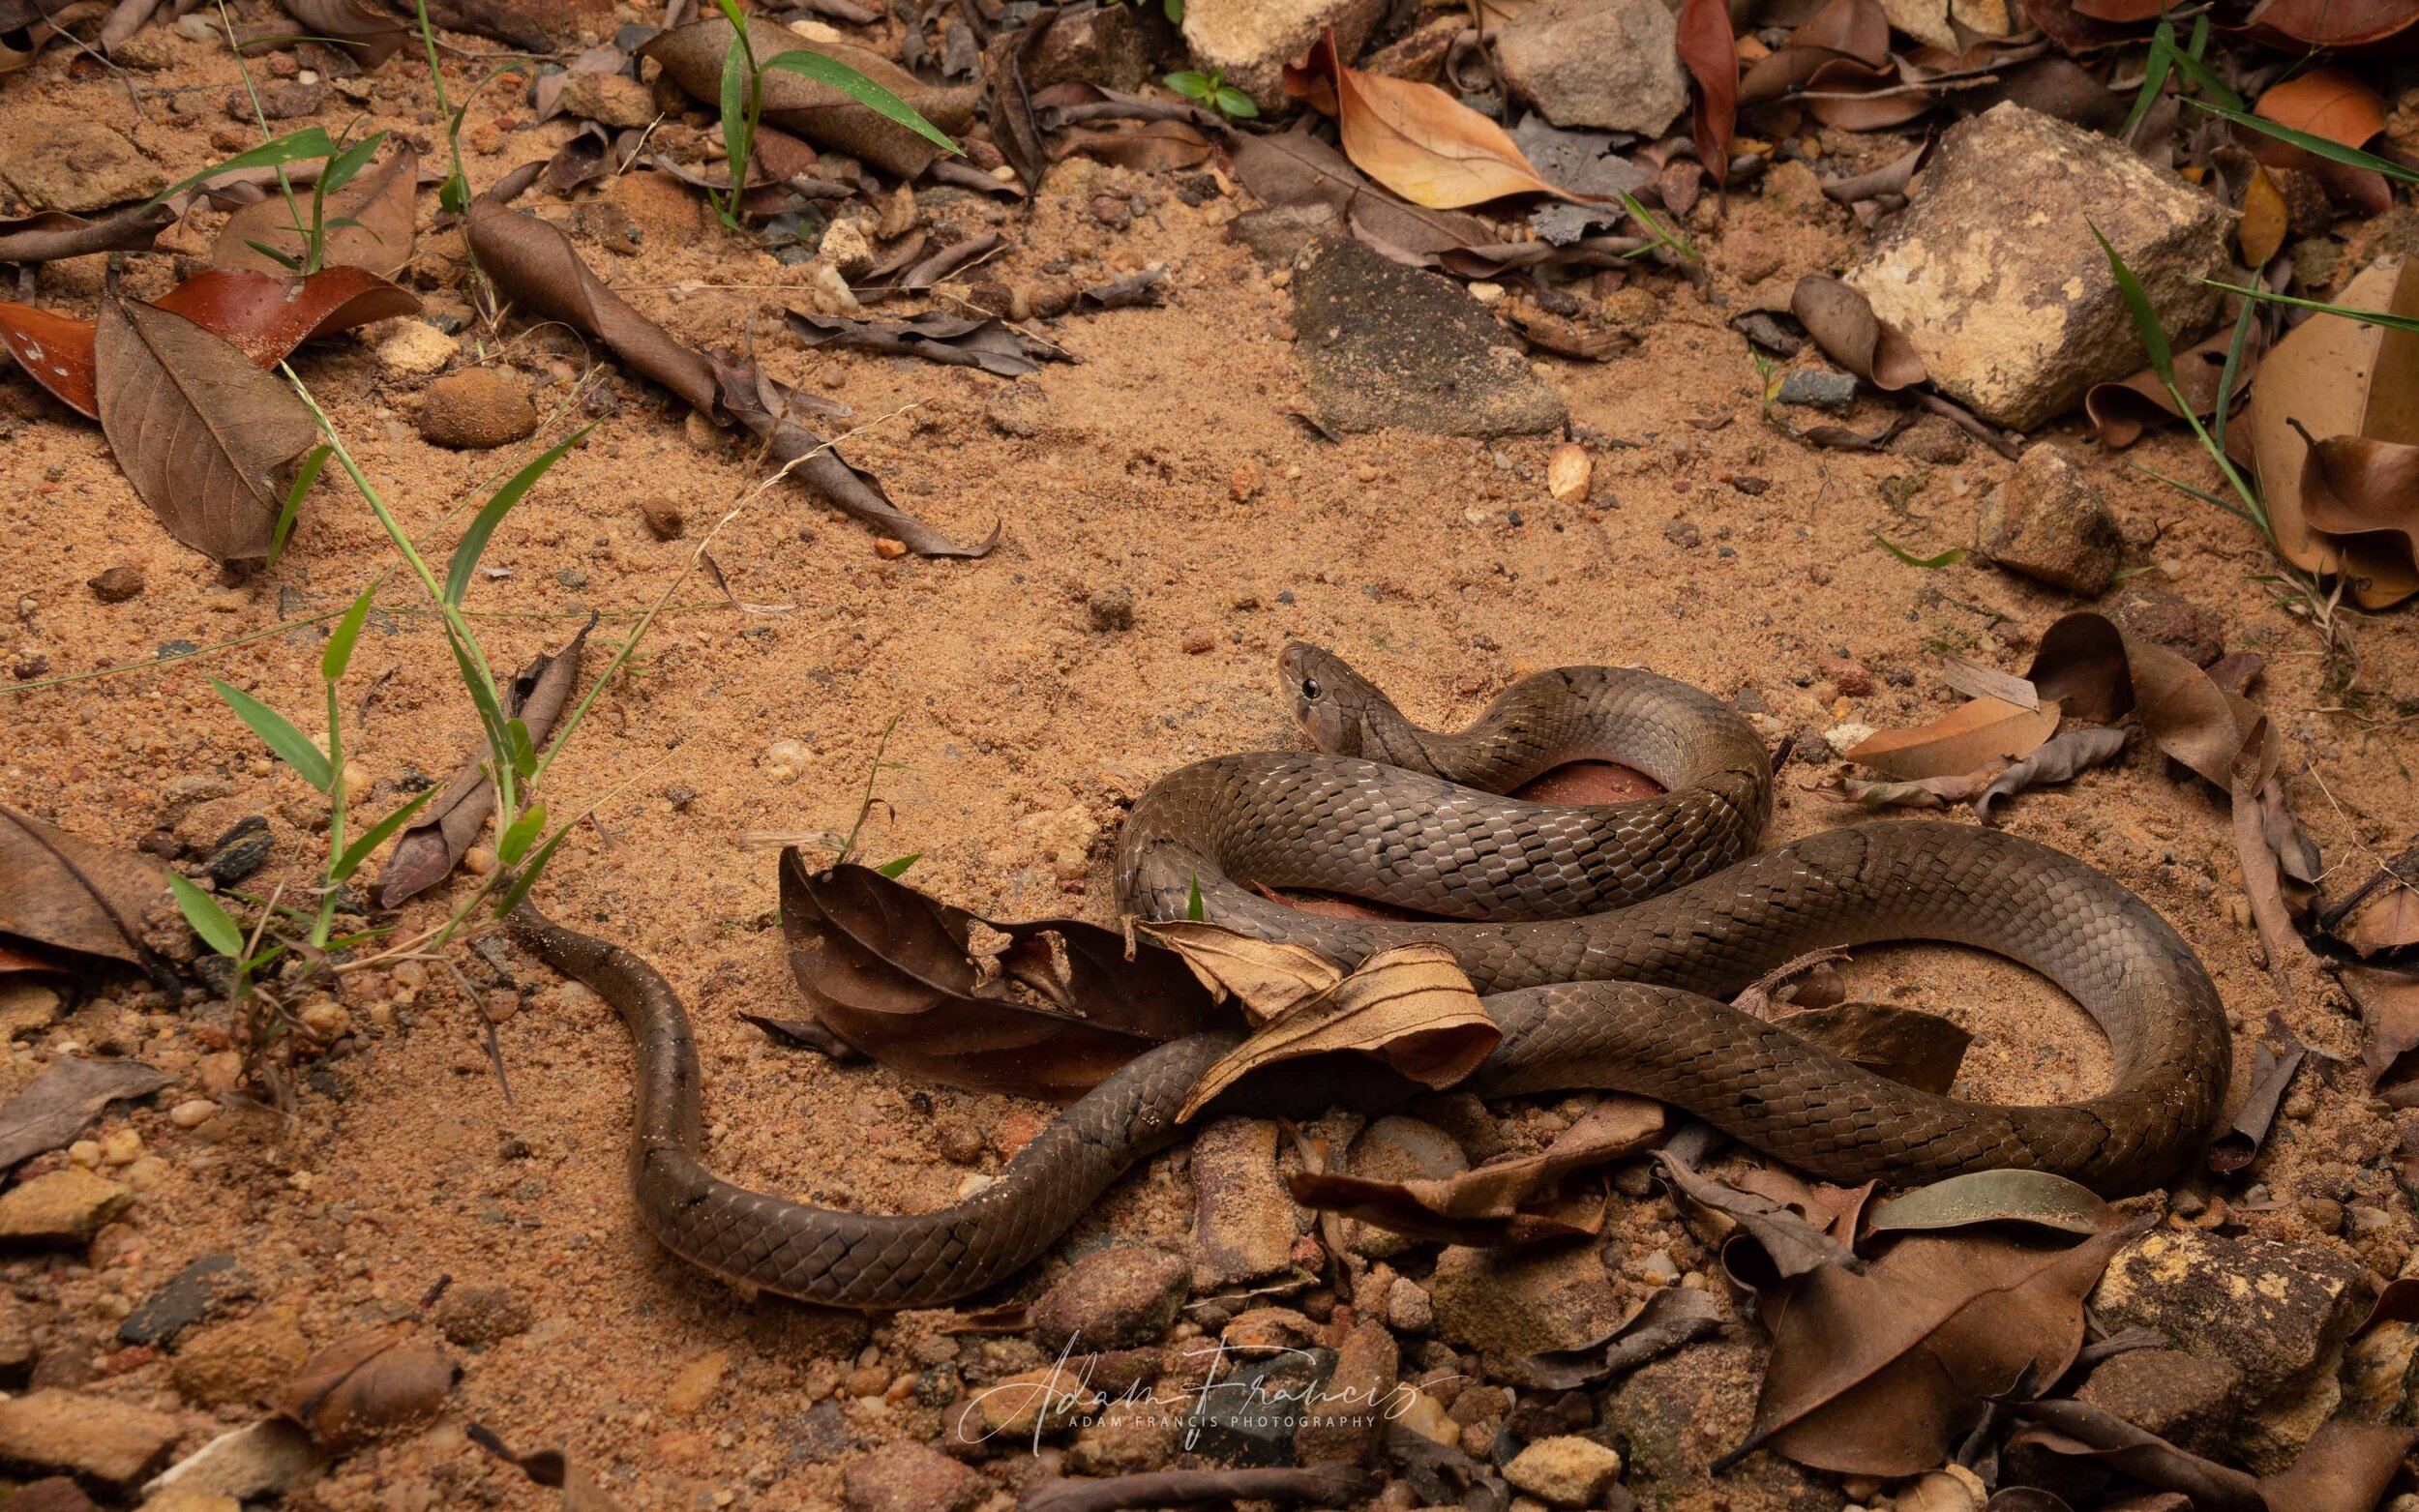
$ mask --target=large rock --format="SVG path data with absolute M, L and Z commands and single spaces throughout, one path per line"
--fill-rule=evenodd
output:
M 188 1336 L 176 1354 L 171 1370 L 171 1379 L 184 1397 L 199 1406 L 217 1407 L 256 1401 L 292 1378 L 311 1357 L 312 1350 L 290 1309 L 274 1306 L 238 1320 L 204 1328 Z
M 843 1473 L 843 1496 L 850 1512 L 962 1512 L 984 1499 L 993 1489 L 990 1482 L 971 1468 L 920 1443 L 895 1439 L 849 1463 Z
M 29 1180 L 0 1195 L 0 1245 L 68 1245 L 89 1242 L 103 1226 L 134 1201 L 133 1189 L 100 1176 L 83 1168 L 71 1166 Z
M 2326 1248 L 2287 1246 L 2260 1239 L 2231 1239 L 2195 1230 L 2162 1230 L 2143 1236 L 2117 1253 L 2089 1299 L 2089 1307 L 2110 1332 L 2134 1325 L 2157 1330 L 2180 1349 L 2227 1361 L 2241 1374 L 2241 1398 L 2251 1411 L 2235 1437 L 2235 1446 L 2251 1468 L 2263 1474 L 2281 1470 L 2342 1400 L 2337 1375 L 2345 1338 L 2363 1316 L 2370 1299 L 2362 1284 L 2363 1267 Z
M 1293 1204 L 1276 1172 L 1277 1128 L 1272 1122 L 1231 1117 L 1211 1124 L 1197 1137 L 1190 1161 L 1196 1191 L 1196 1216 L 1192 1241 L 1195 1286 L 1202 1290 L 1225 1290 L 1286 1269 L 1299 1230 Z
M 2133 1349 L 2100 1363 L 2076 1393 L 2077 1399 L 2100 1408 L 2146 1431 L 2199 1454 L 2222 1452 L 2238 1402 L 2241 1372 L 2225 1359 L 2172 1349 Z
M 97 121 L 71 114 L 18 135 L 16 148 L 0 165 L 0 176 L 31 209 L 92 212 L 145 198 L 168 186 L 166 171 L 146 158 L 127 136 Z
M 2140 159 L 2115 141 L 2006 102 L 1952 129 L 1912 187 L 1906 212 L 1846 279 L 1915 345 L 1936 386 L 1990 421 L 2020 429 L 2035 427 L 2075 404 L 2094 382 L 2123 377 L 2144 366 L 2144 352 L 2092 228 L 2095 224 L 2140 280 L 2171 341 L 2180 347 L 2198 336 L 2216 312 L 2218 292 L 2199 282 L 2224 268 L 2229 214 L 2217 199 Z
M 177 1419 L 111 1398 L 50 1387 L 0 1404 L 0 1461 L 73 1475 L 112 1487 L 129 1487 L 164 1461 L 182 1431 Z
M 1496 35 L 1495 54 L 1510 92 L 1530 102 L 1554 125 L 1659 134 L 1687 104 L 1687 82 L 1678 56 L 1674 15 L 1658 0 L 1539 0 L 1506 23 Z
M 1385 0 L 1189 0 L 1183 9 L 1182 36 L 1197 70 L 1220 72 L 1227 82 L 1250 95 L 1264 109 L 1273 109 L 1285 100 L 1282 79 L 1284 66 L 1306 50 L 1328 27 L 1333 29 L 1339 58 L 1355 58 L 1387 8 Z
M 2026 449 L 2013 473 L 1983 499 L 1978 516 L 1978 546 L 1984 555 L 2005 568 L 2087 597 L 2106 591 L 2119 566 L 2124 541 L 2121 525 L 2100 490 L 2080 464 L 2056 444 L 2043 442 Z
M 1324 425 L 1340 431 L 1360 432 L 1394 427 L 1439 434 L 1485 437 L 1553 430 L 1566 422 L 1563 400 L 1535 372 L 1521 347 L 1478 303 L 1443 276 L 1397 264 L 1356 239 L 1322 238 L 1306 249 L 1297 263 L 1295 322 L 1310 402 Z
M 1628 1306 L 1591 1243 L 1571 1243 L 1513 1251 L 1454 1246 L 1440 1253 L 1429 1285 L 1436 1333 L 1445 1340 L 1476 1349 L 1495 1362 L 1544 1349 L 1574 1348 L 1609 1334 L 1627 1315 Z
M 1035 57 L 1027 69 L 1027 86 L 1035 91 L 1058 83 L 1081 80 L 1121 91 L 1134 91 L 1158 71 L 1153 65 L 1175 41 L 1161 6 L 1115 4 L 1089 10 L 1062 13 L 1044 39 Z
M 1189 1270 L 1184 1260 L 1158 1249 L 1132 1245 L 1117 1245 L 1095 1250 L 1080 1258 L 1057 1280 L 1034 1307 L 1031 1323 L 1046 1343 L 1086 1350 L 1113 1349 L 1154 1342 L 1171 1326 L 1186 1294 Z

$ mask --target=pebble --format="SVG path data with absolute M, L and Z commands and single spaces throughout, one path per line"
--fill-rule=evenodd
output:
M 183 1429 L 178 1419 L 115 1399 L 57 1388 L 43 1388 L 0 1404 L 0 1459 L 39 1469 L 64 1472 L 110 1487 L 129 1488 L 164 1461 Z
M 1196 1287 L 1213 1290 L 1288 1269 L 1297 1230 L 1294 1205 L 1276 1172 L 1277 1126 L 1262 1119 L 1226 1118 L 1210 1125 L 1197 1139 L 1191 1160 L 1197 1202 L 1192 1240 Z
M 105 604 L 122 603 L 140 595 L 145 587 L 144 577 L 138 569 L 126 565 L 117 565 L 109 568 L 88 580 L 88 586 L 98 600 Z
M 809 753 L 801 743 L 793 739 L 783 739 L 770 743 L 759 756 L 759 765 L 770 782 L 785 785 L 794 782 L 807 763 Z
M 395 321 L 373 346 L 373 355 L 385 376 L 398 379 L 427 378 L 442 371 L 457 353 L 456 341 L 423 319 L 407 317 Z
M 248 1318 L 192 1332 L 180 1345 L 169 1375 L 178 1391 L 191 1401 L 205 1408 L 248 1404 L 284 1383 L 311 1358 L 312 1350 L 291 1311 L 281 1307 L 265 1309 Z
M 642 502 L 640 512 L 644 526 L 656 541 L 668 542 L 683 538 L 686 527 L 685 518 L 679 503 L 667 498 L 653 497 Z
M 121 1344 L 134 1347 L 163 1346 L 171 1343 L 183 1330 L 206 1317 L 225 1300 L 250 1294 L 253 1282 L 238 1269 L 234 1255 L 221 1253 L 203 1256 L 188 1263 L 122 1321 L 115 1335 Z
M 1040 1340 L 1085 1350 L 1113 1349 L 1153 1343 L 1170 1328 L 1187 1292 L 1189 1267 L 1180 1257 L 1141 1245 L 1111 1245 L 1083 1255 L 1055 1282 L 1032 1310 L 1031 1322 Z
M 1435 1319 L 1432 1302 L 1428 1292 L 1409 1277 L 1397 1277 L 1387 1290 L 1384 1314 L 1389 1326 L 1404 1333 L 1425 1333 L 1433 1328 Z
M 935 1148 L 944 1159 L 959 1165 L 972 1165 L 979 1161 L 987 1145 L 983 1131 L 972 1122 L 965 1119 L 949 1119 L 939 1122 L 935 1128 Z
M 1818 657 L 1815 664 L 1816 675 L 1829 679 L 1841 695 L 1851 697 L 1867 697 L 1872 693 L 1874 685 L 1871 673 L 1859 663 L 1843 655 Z
M 730 1364 L 729 1351 L 718 1349 L 705 1354 L 683 1369 L 666 1390 L 665 1409 L 677 1416 L 694 1416 L 710 1403 L 721 1387 Z
M 1619 1477 L 1624 1463 L 1619 1453 L 1591 1439 L 1566 1436 L 1540 1439 L 1528 1445 L 1505 1467 L 1505 1477 L 1515 1487 L 1531 1493 L 1551 1505 L 1568 1508 L 1587 1508 Z
M 903 1439 L 885 1443 L 852 1460 L 842 1472 L 843 1497 L 848 1512 L 967 1512 L 993 1493 L 992 1483 L 976 1471 L 922 1444 Z
M 185 1130 L 195 1129 L 214 1118 L 219 1111 L 218 1104 L 211 1099 L 196 1098 L 178 1103 L 168 1113 L 169 1121 L 174 1127 Z
M 60 994 L 51 987 L 19 978 L 0 978 L 0 1045 L 45 1028 L 59 1016 L 63 1003 Z
M 473 368 L 446 375 L 430 385 L 418 421 L 419 434 L 433 444 L 457 449 L 490 449 L 528 436 L 537 429 L 538 417 L 525 383 L 494 368 Z
M 1131 629 L 1135 621 L 1135 602 L 1131 589 L 1119 585 L 1091 592 L 1087 604 L 1088 615 L 1090 626 L 1095 632 L 1110 633 Z
M 1593 462 L 1589 453 L 1575 443 L 1565 442 L 1557 445 L 1549 456 L 1546 472 L 1549 496 L 1560 502 L 1573 502 L 1587 497 L 1592 480 Z
M 908 554 L 908 548 L 904 542 L 894 538 L 881 537 L 875 540 L 874 547 L 877 555 L 883 560 L 898 560 Z
M 1853 375 L 1827 369 L 1803 368 L 1792 370 L 1785 374 L 1776 397 L 1780 402 L 1835 410 L 1845 410 L 1854 403 L 1858 382 Z
M 534 1320 L 530 1307 L 512 1287 L 502 1285 L 453 1287 L 439 1301 L 433 1311 L 433 1321 L 448 1340 L 463 1347 L 488 1346 L 527 1331 Z

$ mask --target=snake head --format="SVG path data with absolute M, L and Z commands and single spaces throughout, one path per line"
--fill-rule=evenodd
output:
M 1337 655 L 1298 640 L 1288 644 L 1278 660 L 1282 693 L 1291 700 L 1294 716 L 1316 750 L 1337 756 L 1361 756 L 1371 710 L 1389 707 L 1382 695 Z

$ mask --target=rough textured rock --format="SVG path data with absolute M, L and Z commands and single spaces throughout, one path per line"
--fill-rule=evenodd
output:
M 1590 1243 L 1573 1243 L 1515 1251 L 1497 1251 L 1456 1246 L 1442 1251 L 1428 1284 L 1437 1336 L 1499 1359 L 1549 1349 L 1573 1348 L 1610 1332 L 1628 1312 L 1627 1304 Z
M 127 1487 L 163 1463 L 181 1431 L 177 1419 L 111 1398 L 60 1389 L 42 1389 L 0 1405 L 0 1461 L 76 1476 L 111 1487 Z
M 1686 1507 L 1710 1485 L 1721 1485 L 1737 1504 L 1829 1512 L 1842 1501 L 1836 1488 L 1819 1491 L 1798 1468 L 1774 1454 L 1757 1455 L 1717 1479 L 1712 1463 L 1746 1438 L 1766 1363 L 1761 1349 L 1743 1343 L 1713 1340 L 1637 1369 L 1602 1397 L 1602 1432 L 1627 1448 L 1628 1488 L 1647 1506 Z
M 971 1468 L 919 1443 L 896 1439 L 851 1462 L 843 1471 L 844 1498 L 851 1512 L 964 1512 L 983 1499 L 992 1489 L 990 1482 Z
M 1161 1405 L 1113 1401 L 1078 1431 L 1065 1451 L 1065 1468 L 1073 1474 L 1102 1476 L 1137 1473 L 1162 1468 L 1179 1455 L 1182 1446 L 1178 1418 Z
M 1115 90 L 1133 91 L 1156 74 L 1155 60 L 1176 42 L 1162 8 L 1152 6 L 1110 5 L 1090 11 L 1065 13 L 1055 22 L 1027 72 L 1028 86 L 1036 91 L 1060 82 L 1085 80 Z
M 1512 1485 L 1557 1507 L 1586 1508 L 1619 1477 L 1624 1461 L 1616 1451 L 1591 1439 L 1569 1436 L 1545 1438 L 1528 1445 L 1505 1467 L 1505 1476 Z
M 2180 1350 L 2225 1359 L 2242 1374 L 2242 1398 L 2251 1412 L 2234 1440 L 2250 1468 L 2262 1474 L 2280 1470 L 2342 1400 L 2336 1377 L 2344 1340 L 2370 1303 L 2359 1265 L 2327 1249 L 2288 1246 L 2258 1239 L 2231 1239 L 2196 1230 L 2161 1230 L 2120 1250 L 2088 1301 L 2109 1331 L 2135 1325 L 2159 1330 Z
M 71 1477 L 52 1476 L 25 1485 L 14 1493 L 5 1503 L 10 1512 L 92 1512 L 94 1504 Z
M 1173 1323 L 1186 1293 L 1189 1271 L 1185 1260 L 1160 1250 L 1136 1245 L 1117 1245 L 1093 1251 L 1078 1259 L 1034 1306 L 1032 1322 L 1043 1342 L 1053 1345 L 1070 1344 L 1085 1350 L 1119 1349 L 1156 1341 Z
M 2143 350 L 2088 222 L 2097 225 L 2142 282 L 2169 337 L 2179 347 L 2197 338 L 2216 312 L 2218 294 L 2198 281 L 2223 270 L 2229 215 L 2216 199 L 2143 161 L 2114 141 L 2008 102 L 1951 129 L 1910 190 L 1907 211 L 1847 278 L 1915 345 L 1937 387 L 1989 420 L 2019 429 L 2033 428 L 2076 403 L 2093 382 L 2123 377 L 2144 366 Z
M 1269 1275 L 1287 1267 L 1299 1229 L 1293 1204 L 1278 1176 L 1275 1164 L 1278 1132 L 1273 1122 L 1231 1117 L 1212 1124 L 1198 1137 L 1190 1159 L 1197 1199 L 1192 1243 L 1195 1286 L 1204 1290 L 1219 1290 Z
M 1448 1134 L 1431 1124 L 1399 1115 L 1389 1115 L 1372 1121 L 1352 1143 L 1346 1169 L 1354 1176 L 1381 1182 L 1445 1178 L 1469 1169 L 1470 1160 Z M 1403 1235 L 1376 1226 L 1348 1219 L 1341 1222 L 1346 1240 L 1358 1254 L 1383 1259 L 1402 1253 L 1416 1242 Z
M 419 420 L 420 435 L 433 444 L 458 449 L 488 449 L 525 437 L 535 430 L 538 418 L 525 383 L 493 368 L 471 368 L 441 377 L 429 386 Z
M 193 1402 L 205 1406 L 238 1405 L 258 1399 L 290 1379 L 311 1356 L 311 1349 L 291 1312 L 282 1307 L 264 1309 L 251 1317 L 191 1333 L 176 1355 L 170 1376 L 179 1391 Z
M 595 121 L 613 130 L 644 128 L 658 114 L 652 89 L 628 75 L 588 73 L 568 73 L 558 101 L 564 114 Z
M 2170 649 L 2198 666 L 2208 667 L 2225 653 L 2225 621 L 2216 611 L 2172 593 L 2137 583 L 2126 583 L 2109 594 L 2098 608 L 2126 632 Z
M 1284 65 L 1304 51 L 1329 27 L 1334 30 L 1338 54 L 1345 59 L 1356 57 L 1387 7 L 1382 0 L 1188 0 L 1183 12 L 1182 36 L 1196 70 L 1221 72 L 1227 82 L 1250 95 L 1266 111 L 1285 101 L 1281 78 Z
M 122 1321 L 117 1336 L 122 1345 L 167 1345 L 182 1330 L 203 1319 L 229 1297 L 250 1294 L 253 1281 L 240 1270 L 232 1254 L 206 1255 L 188 1263 Z
M 2101 1408 L 2133 1424 L 2179 1445 L 2205 1454 L 2223 1448 L 2225 1433 L 2237 1405 L 2242 1373 L 2225 1359 L 2172 1349 L 2135 1349 L 2112 1357 L 2096 1367 L 2076 1394 L 2079 1400 Z
M 99 1229 L 133 1202 L 133 1189 L 73 1165 L 27 1181 L 0 1195 L 0 1245 L 61 1245 L 87 1243 Z
M 1360 1462 L 1369 1457 L 1381 1442 L 1400 1368 L 1398 1345 L 1383 1325 L 1366 1320 L 1352 1326 L 1337 1349 L 1337 1364 L 1318 1397 L 1309 1404 L 1294 1438 L 1297 1455 L 1303 1464 L 1330 1461 Z
M 1303 1418 L 1303 1404 L 1315 1401 L 1336 1366 L 1337 1352 L 1331 1349 L 1294 1350 L 1264 1361 L 1236 1361 L 1211 1388 L 1191 1394 L 1192 1407 L 1182 1424 L 1190 1443 L 1206 1459 L 1238 1466 L 1266 1466 L 1291 1463 L 1295 1438 Z
M 17 135 L 15 148 L 0 164 L 0 175 L 29 208 L 91 213 L 151 196 L 168 185 L 167 172 L 145 157 L 127 136 L 100 122 L 70 114 Z
M 1674 14 L 1657 0 L 1539 0 L 1504 24 L 1495 38 L 1495 54 L 1511 93 L 1530 102 L 1554 125 L 1659 134 L 1688 104 L 1687 82 L 1677 54 Z
M 1487 437 L 1554 430 L 1568 418 L 1563 400 L 1535 373 L 1518 342 L 1457 284 L 1438 275 L 1395 263 L 1356 239 L 1322 238 L 1306 249 L 1297 263 L 1295 324 L 1309 400 L 1324 424 L 1336 430 L 1357 432 L 1394 427 L 1439 434 Z
M 403 316 L 381 327 L 373 351 L 384 375 L 392 379 L 408 380 L 427 377 L 442 371 L 457 351 L 457 341 L 424 320 Z
M 1983 499 L 1978 516 L 1977 543 L 1983 554 L 2004 568 L 2088 597 L 2106 591 L 2120 564 L 2124 539 L 2120 525 L 2099 489 L 2067 452 L 2046 441 L 2028 448 L 2010 476 Z
M 144 1488 L 152 1497 L 174 1491 L 245 1499 L 274 1496 L 315 1472 L 329 1457 L 314 1445 L 305 1431 L 284 1418 L 269 1417 L 218 1437 L 161 1474 Z
M 463 1347 L 487 1346 L 528 1330 L 534 1320 L 530 1305 L 508 1285 L 457 1287 L 448 1290 L 434 1309 L 433 1321 L 448 1340 Z

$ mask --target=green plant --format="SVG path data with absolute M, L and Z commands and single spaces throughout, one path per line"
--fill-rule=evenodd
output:
M 1670 249 L 1673 253 L 1686 261 L 1702 262 L 1701 254 L 1677 229 L 1662 222 L 1627 191 L 1617 191 L 1619 197 L 1628 214 L 1646 229 L 1651 239 L 1647 245 L 1624 253 L 1625 258 L 1646 255 L 1659 247 Z
M 2171 20 L 2163 17 L 2155 29 L 2145 66 L 2145 75 L 2134 104 L 2117 135 L 2120 141 L 2129 141 L 2156 103 L 2170 75 L 2180 75 L 2229 109 L 2240 110 L 2243 101 L 2203 62 L 2210 34 L 2210 20 L 2205 13 L 2195 17 L 2189 42 L 2179 45 Z
M 1184 0 L 1160 0 L 1161 8 L 1165 16 L 1170 22 L 1180 26 L 1184 18 L 1185 9 Z M 1131 0 L 1138 9 L 1148 4 L 1150 0 Z
M 1260 113 L 1257 104 L 1247 94 L 1224 81 L 1222 72 L 1213 71 L 1206 74 L 1191 70 L 1165 74 L 1162 82 L 1180 96 L 1215 112 L 1226 119 L 1255 119 Z
M 727 193 L 706 193 L 724 225 L 737 230 L 755 137 L 763 106 L 763 73 L 782 71 L 832 87 L 892 121 L 918 133 L 954 156 L 962 150 L 911 106 L 857 71 L 825 55 L 802 49 L 787 51 L 762 61 L 756 56 L 747 19 L 732 0 L 715 0 L 735 33 L 725 56 L 719 100 L 725 149 L 731 179 Z
M 1928 557 L 1919 557 L 1875 531 L 1867 530 L 1869 534 L 1893 555 L 1904 564 L 1918 568 L 1935 570 L 1953 565 L 1962 560 L 1967 553 L 1964 548 L 1951 548 Z
M 887 810 L 887 801 L 876 798 L 876 787 L 879 776 L 884 770 L 905 770 L 907 763 L 885 760 L 887 747 L 903 717 L 895 714 L 885 727 L 869 767 L 857 813 L 834 861 L 835 866 L 848 862 L 854 854 L 859 838 L 874 807 L 879 803 Z M 875 868 L 882 875 L 894 879 L 901 875 L 920 858 L 922 852 L 913 852 Z

